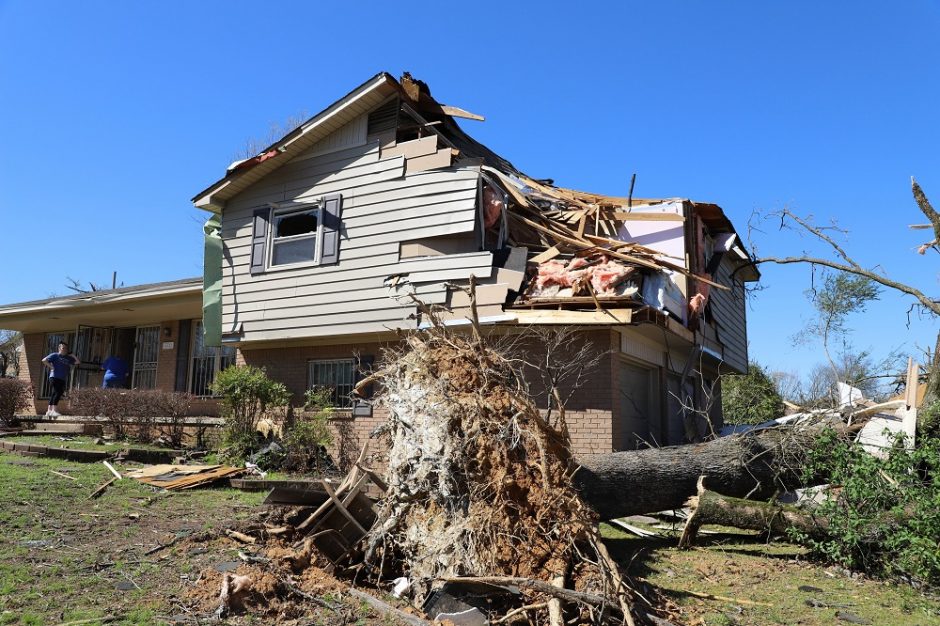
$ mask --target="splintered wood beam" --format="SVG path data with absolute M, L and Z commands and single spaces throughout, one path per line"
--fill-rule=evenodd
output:
M 558 256 L 561 252 L 557 246 L 554 246 L 530 259 L 530 261 L 539 264 L 548 261 Z
M 611 219 L 623 221 L 670 221 L 685 222 L 685 217 L 679 214 L 667 213 L 655 213 L 629 212 L 615 211 L 606 211 L 604 217 L 607 219 Z
M 485 121 L 484 117 L 480 115 L 467 111 L 455 106 L 441 104 L 440 107 L 443 113 L 449 116 L 478 121 Z
M 109 486 L 118 480 L 117 478 L 112 478 L 104 483 L 96 489 L 93 493 L 88 496 L 88 499 L 94 499 L 101 495 Z

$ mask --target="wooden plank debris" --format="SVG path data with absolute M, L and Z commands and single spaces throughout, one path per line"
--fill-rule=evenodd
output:
M 366 444 L 352 469 L 338 485 L 326 479 L 320 481 L 329 498 L 322 504 L 305 520 L 294 529 L 304 536 L 294 546 L 298 547 L 310 540 L 329 561 L 334 568 L 342 568 L 349 564 L 349 558 L 355 554 L 361 541 L 378 516 L 374 504 L 365 492 L 370 483 L 378 489 L 386 487 L 373 470 L 363 465 L 368 448 Z
M 685 221 L 685 217 L 681 215 L 673 213 L 628 212 L 618 211 L 613 211 L 603 214 L 605 218 L 621 221 L 674 221 L 681 222 Z
M 625 531 L 640 537 L 644 537 L 658 536 L 657 532 L 641 528 L 618 519 L 614 519 L 607 522 Z
M 440 107 L 442 112 L 449 116 L 478 121 L 486 121 L 483 116 L 470 112 L 455 106 L 441 104 Z
M 172 491 L 193 488 L 245 473 L 246 469 L 219 465 L 156 465 L 129 473 L 128 476 L 140 482 Z
M 542 263 L 550 260 L 558 256 L 561 252 L 558 246 L 554 246 L 531 258 L 530 261 L 534 263 Z
M 121 480 L 122 478 L 121 474 L 107 461 L 102 461 L 102 462 L 113 475 L 115 476 L 117 480 Z
M 118 480 L 117 478 L 112 478 L 101 485 L 93 492 L 89 495 L 88 499 L 94 499 L 98 497 L 112 484 Z

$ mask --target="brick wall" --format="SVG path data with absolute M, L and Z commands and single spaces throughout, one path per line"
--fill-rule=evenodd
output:
M 24 345 L 19 355 L 19 373 L 18 378 L 30 384 L 34 390 L 32 411 L 36 414 L 44 414 L 48 405 L 46 400 L 37 400 L 39 384 L 46 368 L 41 361 L 45 355 L 45 333 L 39 333 L 23 334 Z
M 284 384 L 293 395 L 292 404 L 299 406 L 303 401 L 303 394 L 307 389 L 308 361 L 315 359 L 344 359 L 353 358 L 357 355 L 378 358 L 385 343 L 366 343 L 354 345 L 311 346 L 284 348 L 239 350 L 237 364 L 263 367 L 271 378 Z M 352 417 L 346 412 L 337 412 L 335 418 L 330 421 L 335 441 L 328 451 L 330 455 L 343 470 L 348 469 L 357 459 L 362 448 L 372 431 L 385 421 L 387 414 L 380 409 L 375 409 L 371 417 Z M 370 463 L 378 469 L 384 468 L 383 449 L 373 442 L 370 446 Z

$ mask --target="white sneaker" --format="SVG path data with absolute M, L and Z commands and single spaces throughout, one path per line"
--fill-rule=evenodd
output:
M 52 411 L 48 413 L 48 416 L 51 417 L 59 417 L 62 415 L 53 409 Z

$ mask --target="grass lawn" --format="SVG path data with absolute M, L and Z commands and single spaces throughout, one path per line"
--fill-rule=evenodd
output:
M 129 441 L 105 441 L 105 443 L 94 443 L 100 438 L 84 435 L 24 435 L 9 439 L 14 442 L 33 443 L 50 447 L 115 452 L 125 448 L 135 448 L 151 450 L 167 450 L 168 448 L 150 444 L 146 444 Z
M 128 478 L 112 484 L 100 498 L 88 501 L 89 494 L 113 475 L 100 463 L 82 464 L 53 459 L 15 456 L 0 453 L 0 529 L 0 624 L 50 624 L 111 615 L 127 615 L 114 624 L 165 624 L 169 617 L 180 612 L 181 589 L 214 560 L 227 560 L 236 554 L 205 554 L 200 560 L 171 546 L 150 557 L 143 553 L 176 537 L 223 529 L 255 512 L 264 494 L 225 489 L 200 489 L 181 492 L 160 492 Z M 51 470 L 72 476 L 76 481 L 53 474 Z
M 807 560 L 805 548 L 780 541 L 768 543 L 758 534 L 724 528 L 720 534 L 700 535 L 696 547 L 690 550 L 677 550 L 678 533 L 634 524 L 657 532 L 660 536 L 642 539 L 605 524 L 600 528 L 612 555 L 619 559 L 631 576 L 645 579 L 664 593 L 678 608 L 684 623 L 705 626 L 767 624 L 816 626 L 854 623 L 837 618 L 838 612 L 851 614 L 869 624 L 891 626 L 940 625 L 940 598 L 922 593 L 908 586 L 859 577 L 836 567 L 829 567 Z M 696 592 L 733 599 L 738 602 L 701 598 L 688 592 Z
M 263 493 L 208 487 L 180 492 L 162 492 L 129 479 L 113 483 L 99 499 L 89 500 L 88 495 L 112 476 L 103 465 L 0 453 L 0 618 L 0 624 L 42 625 L 119 615 L 111 624 L 138 625 L 209 623 L 207 614 L 196 611 L 187 593 L 197 581 L 222 563 L 237 561 L 242 546 L 219 535 L 221 531 L 258 516 Z M 631 576 L 642 578 L 659 588 L 674 605 L 683 623 L 708 626 L 723 624 L 849 624 L 836 618 L 837 611 L 849 612 L 870 623 L 897 626 L 940 625 L 940 602 L 908 587 L 848 576 L 841 570 L 807 562 L 802 548 L 784 543 L 767 544 L 751 533 L 700 535 L 700 546 L 690 551 L 676 551 L 673 533 L 642 540 L 604 524 L 601 529 L 614 557 L 620 559 Z M 309 619 L 295 624 L 391 624 L 357 608 L 350 622 L 325 619 L 313 612 Z M 273 623 L 249 616 L 230 618 L 228 624 Z M 736 601 L 705 599 L 691 595 L 690 591 L 729 597 Z M 153 554 L 145 553 L 176 538 L 178 542 Z

